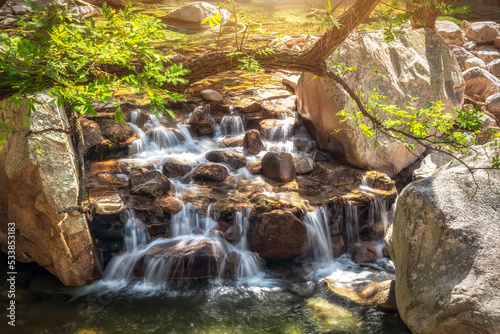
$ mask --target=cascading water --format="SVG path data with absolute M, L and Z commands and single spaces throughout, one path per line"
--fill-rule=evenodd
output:
M 341 226 L 345 227 L 347 247 L 349 249 L 355 243 L 360 241 L 359 231 L 358 210 L 358 206 L 354 205 L 349 201 L 347 201 L 347 205 L 343 209 L 343 216 L 344 222 Z
M 329 225 L 329 216 L 326 208 L 322 207 L 315 210 L 315 211 L 307 213 L 304 220 L 307 230 L 308 243 L 307 256 L 318 262 L 327 262 L 333 260 L 332 248 Z

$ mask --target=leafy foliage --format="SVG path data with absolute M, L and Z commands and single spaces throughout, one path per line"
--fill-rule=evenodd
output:
M 171 57 L 163 55 L 151 45 L 164 38 L 160 31 L 163 26 L 159 20 L 143 15 L 133 13 L 130 4 L 118 12 L 104 4 L 102 9 L 105 21 L 97 23 L 93 18 L 88 21 L 80 22 L 74 19 L 67 9 L 54 5 L 47 8 L 38 8 L 37 14 L 30 18 L 26 17 L 22 20 L 15 36 L 0 34 L 0 47 L 4 49 L 0 57 L 1 85 L 10 86 L 19 92 L 11 98 L 11 102 L 18 102 L 32 94 L 46 90 L 57 99 L 59 106 L 68 105 L 73 111 L 83 114 L 88 113 L 95 114 L 94 102 L 113 103 L 120 92 L 124 90 L 146 95 L 149 101 L 149 106 L 158 113 L 166 112 L 175 117 L 173 113 L 165 108 L 165 100 L 181 100 L 182 96 L 162 88 L 166 84 L 188 83 L 181 77 L 190 72 L 181 65 L 169 64 Z M 122 77 L 107 72 L 106 67 L 120 66 L 125 71 Z M 115 104 L 117 121 L 124 119 L 118 104 Z M 27 100 L 30 107 L 34 110 L 34 101 Z
M 327 29 L 333 26 L 339 28 L 340 24 L 335 16 L 335 12 L 338 6 L 332 6 L 330 0 L 328 0 L 326 5 L 322 9 L 314 8 L 311 11 L 310 16 L 316 20 L 318 28 L 317 31 L 319 32 L 325 28 Z

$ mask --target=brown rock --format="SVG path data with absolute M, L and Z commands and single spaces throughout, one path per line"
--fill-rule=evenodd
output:
M 258 102 L 253 102 L 253 103 L 245 107 L 241 108 L 241 112 L 244 113 L 251 113 L 258 112 L 262 110 L 262 108 L 261 104 L 257 103 Z
M 257 161 L 259 162 L 251 163 L 248 166 L 249 171 L 254 175 L 261 174 L 262 168 L 262 163 L 261 161 Z
M 263 175 L 276 181 L 283 182 L 289 182 L 295 178 L 295 168 L 294 164 L 293 157 L 290 153 L 274 152 L 269 152 L 262 158 L 262 175 Z
M 133 140 L 137 139 L 136 135 L 131 126 L 127 123 L 117 123 L 114 119 L 104 118 L 100 118 L 96 120 L 99 124 L 101 131 L 103 137 L 108 140 L 114 145 L 131 143 Z
M 397 309 L 395 293 L 395 280 L 388 280 L 381 282 L 374 282 L 369 285 L 362 291 L 360 295 L 363 300 L 364 304 L 374 306 L 379 309 L 385 311 L 392 311 L 397 312 Z
M 155 205 L 162 208 L 164 213 L 172 215 L 177 213 L 181 211 L 183 207 L 183 203 L 180 201 L 171 196 L 164 196 L 166 197 L 157 198 L 155 202 Z
M 495 38 L 494 45 L 497 49 L 500 49 L 500 37 L 496 37 L 498 38 Z
M 97 122 L 84 118 L 79 118 L 78 121 L 79 122 L 83 132 L 85 147 L 87 148 L 95 146 L 101 144 L 103 141 L 103 139 L 100 128 Z
M 309 158 L 303 158 L 295 163 L 295 170 L 297 174 L 305 174 L 310 173 L 314 170 L 315 166 L 315 163 L 313 159 Z
M 137 195 L 152 195 L 156 197 L 164 194 L 169 191 L 170 187 L 170 182 L 167 177 L 157 170 L 154 170 L 139 174 L 134 174 L 130 177 L 129 181 L 130 193 Z
M 163 174 L 168 177 L 173 177 L 184 176 L 192 170 L 193 166 L 191 162 L 177 158 L 170 157 L 165 160 L 162 167 Z
M 223 163 L 234 169 L 238 169 L 244 167 L 246 164 L 246 160 L 244 156 L 235 153 L 231 151 L 224 150 L 222 151 L 213 151 L 206 153 L 205 157 L 207 160 L 212 162 Z
M 359 263 L 370 263 L 382 258 L 382 253 L 375 242 L 362 242 L 360 243 L 355 243 L 352 247 L 352 258 L 354 262 Z
M 500 80 L 486 70 L 481 68 L 475 67 L 476 68 L 471 68 L 463 72 L 463 77 L 466 83 L 465 94 L 471 96 L 478 95 L 479 99 L 483 102 L 490 96 L 500 92 Z
M 248 237 L 249 245 L 251 250 L 257 252 L 264 259 L 270 261 L 279 261 L 292 259 L 301 255 L 305 252 L 307 244 L 306 227 L 304 223 L 295 217 L 292 213 L 279 210 L 275 210 L 270 212 L 259 214 L 255 216 L 251 219 Z
M 255 130 L 249 130 L 248 133 L 247 131 L 243 140 L 243 147 L 245 154 L 250 155 L 256 155 L 260 153 L 264 148 L 264 145 L 260 137 L 260 135 L 259 131 Z
M 243 140 L 244 136 L 236 136 L 234 137 L 227 137 L 223 138 L 222 143 L 224 147 L 236 147 L 243 146 Z
M 199 182 L 221 182 L 225 180 L 229 176 L 229 172 L 226 166 L 216 163 L 205 163 L 200 165 L 195 169 L 191 175 L 192 179 Z
M 102 190 L 97 189 L 89 191 L 89 201 L 94 210 L 95 213 L 101 215 L 109 215 L 121 213 L 125 210 L 125 206 L 120 196 L 117 192 L 112 191 Z

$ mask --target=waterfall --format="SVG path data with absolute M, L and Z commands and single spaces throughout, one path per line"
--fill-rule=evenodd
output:
M 288 117 L 283 119 L 277 120 L 273 120 L 276 126 L 262 129 L 262 133 L 263 141 L 265 145 L 267 151 L 271 151 L 293 153 L 295 152 L 294 143 L 293 145 L 292 135 L 295 119 L 294 117 Z
M 347 201 L 347 205 L 343 207 L 343 216 L 344 224 L 341 226 L 345 226 L 346 237 L 347 247 L 349 248 L 355 243 L 360 241 L 359 233 L 358 210 L 358 206 L 354 205 L 349 201 Z
M 223 116 L 220 122 L 219 135 L 220 136 L 234 136 L 243 135 L 245 132 L 243 121 L 240 115 L 230 115 L 228 116 Z
M 312 257 L 314 261 L 325 262 L 333 260 L 332 248 L 330 236 L 329 221 L 329 215 L 325 206 L 312 212 L 308 212 L 305 216 L 304 222 L 306 226 L 307 230 L 308 243 L 307 256 Z

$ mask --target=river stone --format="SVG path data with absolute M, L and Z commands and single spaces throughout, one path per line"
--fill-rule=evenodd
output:
M 464 44 L 464 40 L 461 29 L 456 23 L 449 21 L 436 21 L 435 26 L 437 33 L 444 39 L 447 44 L 454 45 L 462 46 Z
M 473 97 L 475 96 L 482 101 L 486 101 L 488 97 L 499 92 L 500 92 L 500 80 L 487 71 L 487 70 L 476 67 L 467 70 L 463 73 L 463 77 L 466 83 L 465 94 L 468 96 Z
M 253 129 L 246 132 L 246 133 L 243 140 L 243 149 L 245 154 L 248 155 L 256 155 L 260 153 L 264 148 L 264 145 L 261 139 L 260 132 L 257 130 Z
M 194 180 L 200 182 L 221 182 L 225 180 L 229 176 L 229 172 L 227 167 L 222 164 L 216 163 L 205 163 L 200 165 L 192 172 L 191 177 Z
M 500 35 L 498 24 L 494 22 L 490 21 L 483 22 L 475 22 L 471 24 L 467 30 L 466 34 L 469 39 L 475 41 L 480 44 L 493 44 L 495 38 Z
M 293 157 L 290 153 L 276 152 L 267 152 L 262 159 L 262 175 L 269 178 L 279 182 L 287 182 L 292 181 L 295 177 L 295 168 L 294 164 Z
M 465 61 L 465 65 L 466 69 L 473 68 L 473 67 L 486 68 L 486 63 L 481 59 L 477 57 L 475 57 L 473 58 L 468 59 Z
M 493 61 L 496 60 L 500 59 L 500 50 L 494 49 L 483 49 L 478 52 L 478 58 L 482 59 L 486 64 L 488 64 Z
M 152 195 L 156 197 L 160 196 L 164 194 L 169 191 L 170 187 L 170 182 L 166 176 L 162 174 L 162 172 L 158 170 L 148 171 L 149 172 L 135 174 L 131 175 L 129 181 L 130 193 L 137 195 Z
M 500 93 L 498 93 L 488 97 L 488 98 L 486 101 L 486 107 L 488 111 L 494 114 L 500 114 Z
M 383 258 L 383 255 L 381 249 L 380 250 L 375 242 L 370 242 L 366 241 L 364 242 L 355 243 L 352 247 L 351 252 L 352 260 L 357 263 L 371 263 Z
M 410 183 L 400 194 L 394 220 L 385 240 L 396 270 L 396 298 L 399 312 L 403 320 L 414 334 L 438 333 L 449 334 L 484 333 L 500 333 L 500 282 L 498 268 L 500 261 L 500 245 L 497 240 L 500 233 L 500 203 L 499 198 L 500 170 L 490 170 L 492 157 L 500 157 L 500 148 L 491 149 L 486 145 L 476 147 L 466 155 L 461 157 L 474 171 L 474 180 L 467 168 L 457 161 L 444 167 L 437 173 L 427 178 Z
M 13 132 L 3 144 L 3 149 L 0 155 L 0 227 L 0 240 L 7 240 L 8 222 L 15 222 L 16 238 L 16 260 L 23 262 L 36 262 L 58 278 L 64 285 L 77 286 L 89 284 L 100 275 L 95 269 L 99 266 L 94 257 L 95 251 L 85 214 L 72 208 L 78 206 L 79 181 L 76 157 L 71 136 L 61 132 L 50 131 L 26 137 L 26 132 Z M 31 113 L 29 130 L 38 131 L 51 128 L 62 129 L 70 127 L 63 108 L 58 108 L 55 99 L 48 95 L 40 94 L 35 96 L 42 104 L 35 105 L 36 112 Z M 5 116 L 11 128 L 24 127 L 21 123 L 20 116 L 27 117 L 28 109 L 26 103 L 19 106 L 0 105 L 0 110 Z M 0 242 L 2 251 L 7 254 L 7 242 Z
M 246 160 L 244 156 L 235 153 L 230 151 L 224 150 L 226 151 L 213 151 L 206 153 L 205 158 L 209 161 L 214 162 L 223 163 L 234 169 L 238 169 L 246 166 Z
M 170 157 L 163 162 L 162 170 L 164 175 L 168 177 L 176 177 L 183 176 L 189 173 L 193 168 L 193 164 L 189 161 L 178 158 Z
M 468 51 L 473 51 L 477 46 L 477 42 L 473 41 L 470 41 L 466 43 L 462 47 Z
M 454 56 L 450 51 L 448 46 L 441 37 L 428 29 L 419 29 L 408 32 L 391 43 L 386 43 L 384 35 L 379 32 L 354 34 L 345 41 L 333 55 L 331 60 L 340 55 L 346 64 L 358 68 L 355 72 L 347 75 L 346 81 L 359 92 L 371 92 L 376 87 L 378 92 L 387 97 L 384 103 L 397 105 L 402 108 L 408 103 L 408 95 L 419 97 L 416 107 L 425 105 L 431 101 L 442 101 L 445 106 L 444 113 L 454 113 L 453 108 L 462 108 L 464 85 L 461 71 Z M 358 111 L 344 91 L 340 89 L 335 81 L 327 77 L 314 78 L 313 74 L 307 72 L 302 75 L 297 87 L 298 110 L 311 134 L 315 135 L 320 149 L 328 152 L 336 159 L 367 170 L 377 170 L 392 177 L 415 161 L 425 148 L 419 147 L 410 153 L 400 141 L 390 139 L 382 134 L 377 138 L 378 145 L 371 139 L 366 138 L 359 128 L 341 120 L 337 113 L 344 109 L 351 113 Z M 385 75 L 388 79 L 383 79 L 371 70 L 377 68 L 379 74 Z
M 225 137 L 222 139 L 222 143 L 224 147 L 238 147 L 243 146 L 243 143 L 244 135 L 241 136 Z
M 487 67 L 490 73 L 498 78 L 500 78 L 500 59 L 497 59 L 489 63 Z
M 202 97 L 204 99 L 210 102 L 222 102 L 223 100 L 223 95 L 216 91 L 210 89 L 206 89 L 201 91 L 200 94 Z
M 173 10 L 167 14 L 166 18 L 172 20 L 177 20 L 199 24 L 209 17 L 217 13 L 221 14 L 222 23 L 226 23 L 230 16 L 230 14 L 227 10 L 223 9 L 219 9 L 218 7 L 206 2 L 195 2 L 179 7 Z
M 462 71 L 466 70 L 466 66 L 465 63 L 468 59 L 475 58 L 476 58 L 476 56 L 464 48 L 459 46 L 455 46 L 451 45 L 450 49 L 454 55 L 458 63 L 460 68 Z
M 314 170 L 315 166 L 315 163 L 313 159 L 307 157 L 302 159 L 301 159 L 295 163 L 295 170 L 297 174 L 305 174 L 310 173 Z
M 293 259 L 301 255 L 305 252 L 307 244 L 307 236 L 305 224 L 293 215 L 292 213 L 279 210 L 275 210 L 270 212 L 259 214 L 252 217 L 248 234 L 248 241 L 250 249 L 258 253 L 265 260 L 273 262 Z
M 448 155 L 443 153 L 437 152 L 433 152 L 426 156 L 422 161 L 420 167 L 413 172 L 413 179 L 414 181 L 422 179 L 431 176 L 439 168 L 449 163 L 453 158 Z

